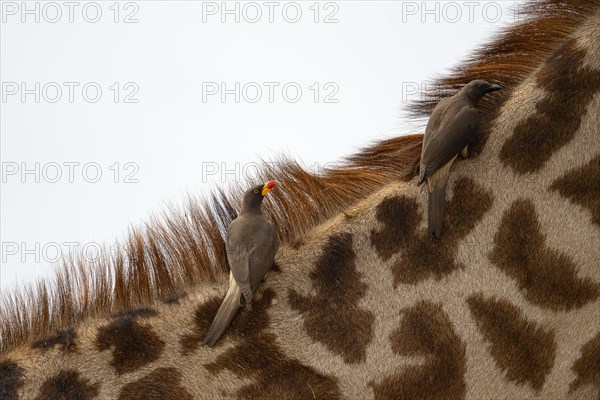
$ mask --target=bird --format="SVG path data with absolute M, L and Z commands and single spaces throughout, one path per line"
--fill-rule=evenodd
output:
M 277 184 L 271 180 L 262 185 L 253 186 L 245 192 L 240 213 L 230 224 L 227 230 L 226 241 L 227 262 L 230 268 L 229 281 L 229 288 L 210 326 L 203 343 L 211 348 L 219 340 L 239 309 L 246 303 L 250 303 L 257 288 L 263 282 L 265 275 L 271 267 L 279 247 L 280 239 L 275 225 L 264 216 L 261 210 L 261 206 L 263 199 Z
M 501 90 L 501 86 L 482 80 L 473 80 L 467 84 L 456 94 L 440 101 L 434 109 L 428 121 L 424 136 L 420 163 L 419 186 L 427 179 L 428 199 L 428 234 L 440 239 L 442 234 L 446 187 L 448 180 L 450 168 L 459 154 L 465 159 L 468 155 L 468 146 L 478 133 L 480 124 L 480 112 L 477 108 L 478 102 L 485 94 Z

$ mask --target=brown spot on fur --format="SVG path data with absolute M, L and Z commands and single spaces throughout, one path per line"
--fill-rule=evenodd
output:
M 586 208 L 590 211 L 592 218 L 592 222 L 600 226 L 600 155 L 591 160 L 588 164 L 570 172 L 553 182 L 550 188 L 559 192 L 561 195 L 570 199 L 575 203 Z
M 182 354 L 186 355 L 198 348 L 204 339 L 223 299 L 219 297 L 212 297 L 197 307 L 195 311 L 193 333 L 185 335 L 181 338 L 180 342 Z
M 581 356 L 575 363 L 572 368 L 577 376 L 576 380 L 570 384 L 570 391 L 572 392 L 582 386 L 589 385 L 595 386 L 598 390 L 600 396 L 600 332 L 594 338 L 584 345 L 581 351 Z
M 292 309 L 300 312 L 304 317 L 304 325 L 306 333 L 313 339 L 322 343 L 331 351 L 343 357 L 345 363 L 358 363 L 366 360 L 366 348 L 373 336 L 373 327 L 374 317 L 372 313 L 363 310 L 358 307 L 358 301 L 366 295 L 367 286 L 361 279 L 361 274 L 356 269 L 355 254 L 352 247 L 353 241 L 352 235 L 348 233 L 342 233 L 331 236 L 322 251 L 322 255 L 318 259 L 314 270 L 310 273 L 310 277 L 316 289 L 316 296 L 305 296 L 300 294 L 293 289 L 289 289 L 289 301 Z
M 425 358 L 418 365 L 406 367 L 399 373 L 386 377 L 379 383 L 372 382 L 368 385 L 373 387 L 375 399 L 463 399 L 467 390 L 464 378 L 465 370 L 465 345 L 456 334 L 448 317 L 439 305 L 424 301 L 416 305 L 403 311 L 404 316 L 400 327 L 390 335 L 392 350 L 397 354 L 409 357 L 421 357 Z
M 530 200 L 521 199 L 514 202 L 508 211 L 503 216 L 498 232 L 495 237 L 495 247 L 490 255 L 490 260 L 503 271 L 518 282 L 519 287 L 529 301 L 539 306 L 557 311 L 578 308 L 597 298 L 600 292 L 600 287 L 588 278 L 582 279 L 578 277 L 576 267 L 569 257 L 545 245 L 545 241 L 534 205 Z
M 154 316 L 158 314 L 155 310 L 144 308 L 116 314 L 112 321 L 107 325 L 99 328 L 96 339 L 96 345 L 98 350 L 102 351 L 113 348 L 113 359 L 110 363 L 116 370 L 118 374 L 128 373 L 134 371 L 142 366 L 158 359 L 165 345 L 165 344 L 154 331 L 150 325 L 145 324 L 138 322 L 139 318 Z
M 159 368 L 137 381 L 125 385 L 121 391 L 118 398 L 120 400 L 192 400 L 193 398 L 185 388 L 181 384 L 181 373 L 174 368 Z
M 376 218 L 385 225 L 381 231 L 371 230 L 371 243 L 381 258 L 385 261 L 404 248 L 412 235 L 414 235 L 418 225 L 421 220 L 419 213 L 419 207 L 416 200 L 403 196 L 389 197 L 382 201 L 377 207 Z
M 556 355 L 556 345 L 554 333 L 532 322 L 526 320 L 519 309 L 505 300 L 485 299 L 480 293 L 467 299 L 468 304 L 479 329 L 486 340 L 491 343 L 490 352 L 500 369 L 504 371 L 509 380 L 522 384 L 528 384 L 538 391 L 543 387 L 546 377 L 552 369 Z
M 24 385 L 23 376 L 24 370 L 16 363 L 9 360 L 0 362 L 0 399 L 7 400 L 19 400 L 18 390 Z
M 337 399 L 341 397 L 336 379 L 332 377 L 321 374 L 311 367 L 302 364 L 297 360 L 289 358 L 280 349 L 276 344 L 276 337 L 267 330 L 269 323 L 268 310 L 271 306 L 274 298 L 274 292 L 267 287 L 258 298 L 253 299 L 252 303 L 242 308 L 229 327 L 230 337 L 236 338 L 238 343 L 235 347 L 227 350 L 218 356 L 214 362 L 206 365 L 207 370 L 215 375 L 224 370 L 228 370 L 240 378 L 255 379 L 254 383 L 242 387 L 238 392 L 238 398 L 281 399 Z
M 90 384 L 88 379 L 80 378 L 79 372 L 72 370 L 62 370 L 55 376 L 46 380 L 42 386 L 36 400 L 91 400 L 98 396 L 100 386 L 98 383 Z
M 562 45 L 546 62 L 536 77 L 537 83 L 546 90 L 545 96 L 536 103 L 536 111 L 525 120 L 519 123 L 515 128 L 512 136 L 505 142 L 500 153 L 500 159 L 506 165 L 512 167 L 515 172 L 522 174 L 536 172 L 547 162 L 554 153 L 570 141 L 579 129 L 582 119 L 586 115 L 588 106 L 594 96 L 600 89 L 600 74 L 591 68 L 582 66 L 587 52 L 578 47 L 576 39 L 571 39 Z
M 423 218 L 416 200 L 402 196 L 387 198 L 377 208 L 376 218 L 384 227 L 379 231 L 371 230 L 371 242 L 381 258 L 385 260 L 400 252 L 402 256 L 392 267 L 395 288 L 399 283 L 408 284 L 415 284 L 431 277 L 439 279 L 463 267 L 454 261 L 460 240 L 467 235 L 490 208 L 492 203 L 492 196 L 469 178 L 460 178 L 455 182 L 453 199 L 447 203 L 444 219 L 445 230 L 441 240 L 427 234 L 427 229 L 417 229 Z M 485 245 L 473 243 L 476 248 Z
M 64 352 L 75 352 L 77 349 L 76 343 L 75 343 L 77 336 L 76 332 L 72 329 L 68 329 L 70 330 L 59 331 L 53 336 L 46 339 L 35 342 L 32 344 L 32 348 L 39 349 L 46 351 L 57 346 Z

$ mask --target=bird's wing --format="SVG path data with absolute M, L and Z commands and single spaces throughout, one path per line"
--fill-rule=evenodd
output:
M 448 112 L 454 98 L 454 97 L 442 99 L 435 107 L 428 121 L 423 139 L 422 149 L 420 162 L 419 179 L 418 181 L 420 185 L 430 173 L 427 173 L 427 165 L 426 161 L 427 156 L 426 151 L 431 145 L 431 143 L 438 141 L 437 134 L 445 118 L 446 113 Z
M 262 216 L 258 218 L 254 217 L 250 218 L 241 217 L 233 221 L 228 230 L 226 245 L 229 265 L 236 282 L 240 287 L 246 302 L 251 302 L 252 292 L 263 280 L 266 273 L 272 266 L 279 244 L 279 239 L 275 225 Z
M 444 165 L 470 143 L 474 137 L 479 127 L 479 111 L 466 105 L 459 110 L 453 118 L 448 121 L 442 121 L 439 127 L 435 132 L 431 132 L 429 139 L 424 145 L 421 162 L 422 165 L 425 169 L 425 176 L 429 176 L 434 172 Z
M 264 276 L 272 266 L 276 254 L 279 246 L 279 237 L 275 225 L 265 218 L 257 227 L 255 232 L 256 248 L 251 258 L 250 265 L 250 283 L 254 291 L 264 279 Z
M 269 248 L 268 255 L 269 259 L 271 262 L 274 258 L 278 250 L 280 241 L 279 240 L 279 236 L 275 224 L 265 218 L 265 223 L 263 228 L 264 230 L 264 237 L 263 235 L 264 244 Z
M 242 229 L 241 224 L 235 222 L 238 220 L 234 220 L 228 230 L 226 243 L 227 259 L 232 274 L 237 284 L 241 289 L 243 295 L 247 302 L 251 302 L 252 294 L 250 284 L 250 259 L 254 250 L 254 246 L 239 240 L 238 230 Z
M 273 246 L 273 259 L 274 259 L 278 251 L 280 244 L 280 239 L 277 230 L 276 226 L 273 224 L 272 223 L 274 235 Z
M 447 113 L 452 97 L 442 99 L 434 109 L 428 121 L 426 128 L 425 134 L 423 140 L 423 145 L 422 156 L 424 151 L 428 146 L 430 141 L 435 138 L 436 134 L 440 127 L 440 124 L 443 122 L 445 114 Z

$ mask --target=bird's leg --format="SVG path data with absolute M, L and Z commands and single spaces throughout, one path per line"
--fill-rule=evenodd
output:
M 460 157 L 464 159 L 468 157 L 468 145 L 464 147 L 460 152 Z

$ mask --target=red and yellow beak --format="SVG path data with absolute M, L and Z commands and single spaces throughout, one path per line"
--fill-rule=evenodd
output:
M 262 196 L 264 196 L 269 193 L 269 191 L 276 187 L 276 185 L 275 181 L 272 180 L 265 183 L 262 190 Z

